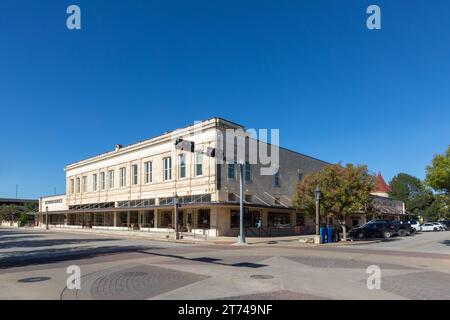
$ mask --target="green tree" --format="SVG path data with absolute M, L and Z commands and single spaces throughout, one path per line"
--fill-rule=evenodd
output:
M 434 196 L 431 190 L 426 187 L 422 181 L 418 178 L 405 173 L 398 173 L 390 182 L 390 189 L 389 196 L 394 199 L 403 201 L 408 212 L 419 215 L 425 215 L 429 206 L 434 202 Z
M 1 206 L 0 211 L 0 220 L 5 221 L 13 222 L 17 217 L 16 215 L 19 213 L 19 210 L 17 206 L 12 204 L 13 205 L 5 205 Z
M 427 184 L 433 188 L 437 192 L 443 193 L 448 195 L 450 191 L 450 145 L 447 150 L 444 154 L 435 155 L 430 166 L 427 166 L 426 171 L 426 180 Z
M 340 164 L 325 166 L 321 171 L 307 175 L 297 186 L 293 199 L 293 206 L 298 210 L 304 212 L 310 216 L 314 216 L 315 203 L 314 194 L 315 187 L 319 186 L 323 194 L 321 202 L 321 211 L 329 214 L 338 219 L 343 229 L 343 240 L 346 241 L 346 228 L 345 221 L 347 216 L 359 212 L 365 212 L 370 206 L 371 202 L 370 193 L 373 187 L 375 179 L 374 175 L 368 173 L 367 166 L 355 166 L 349 163 L 344 167 Z

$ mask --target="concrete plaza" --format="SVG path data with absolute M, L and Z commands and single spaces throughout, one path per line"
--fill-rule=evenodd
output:
M 291 241 L 256 242 L 247 246 L 237 246 L 225 243 L 221 244 L 201 243 L 192 244 L 171 242 L 116 235 L 58 231 L 35 229 L 0 228 L 0 299 L 240 299 L 450 299 L 450 232 L 421 233 L 413 237 L 395 238 L 386 242 L 351 245 L 318 246 Z M 69 265 L 78 265 L 81 270 L 81 290 L 69 290 L 66 286 L 68 275 L 66 271 Z M 366 282 L 368 277 L 367 266 L 376 265 L 381 268 L 381 290 L 368 290 Z

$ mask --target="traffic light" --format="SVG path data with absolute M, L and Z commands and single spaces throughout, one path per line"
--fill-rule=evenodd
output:
M 214 158 L 216 154 L 216 152 L 215 148 L 208 147 L 206 152 L 207 156 L 212 157 Z
M 194 152 L 195 147 L 195 143 L 192 141 L 184 140 L 180 138 L 178 138 L 175 142 L 175 148 L 179 150 L 185 151 Z

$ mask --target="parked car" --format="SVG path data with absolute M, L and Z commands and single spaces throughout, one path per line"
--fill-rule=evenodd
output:
M 397 234 L 395 225 L 389 222 L 383 221 L 372 221 L 360 226 L 352 229 L 349 234 L 349 238 L 356 239 L 370 238 L 377 237 L 389 238 Z
M 447 230 L 450 226 L 450 220 L 445 220 L 447 221 L 443 221 L 439 222 L 447 226 Z
M 443 229 L 441 230 L 447 231 L 448 229 L 447 225 L 442 222 L 438 222 L 439 225 L 442 226 Z
M 411 227 L 417 232 L 421 232 L 422 230 L 420 223 L 416 220 L 411 220 L 407 222 L 411 225 Z
M 399 236 L 402 236 L 411 235 L 415 234 L 417 230 L 415 229 L 409 221 L 393 221 L 390 223 L 393 223 L 396 227 L 397 232 Z
M 425 223 L 421 225 L 422 231 L 439 231 L 439 227 L 435 225 L 432 223 Z
M 443 225 L 439 224 L 441 223 L 436 222 L 432 222 L 432 224 L 438 227 L 439 231 L 444 231 L 444 229 Z
M 367 223 L 374 223 L 381 222 L 390 224 L 394 226 L 395 230 L 395 234 L 396 234 L 401 237 L 403 237 L 409 235 L 415 234 L 416 230 L 412 227 L 410 223 L 403 221 L 397 221 L 385 220 L 379 219 L 381 220 L 372 220 Z

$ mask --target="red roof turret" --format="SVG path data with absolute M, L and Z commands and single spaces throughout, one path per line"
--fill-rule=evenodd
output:
M 385 181 L 381 174 L 381 172 L 379 172 L 376 178 L 373 190 L 373 192 L 382 193 L 388 193 L 390 190 L 389 186 Z

